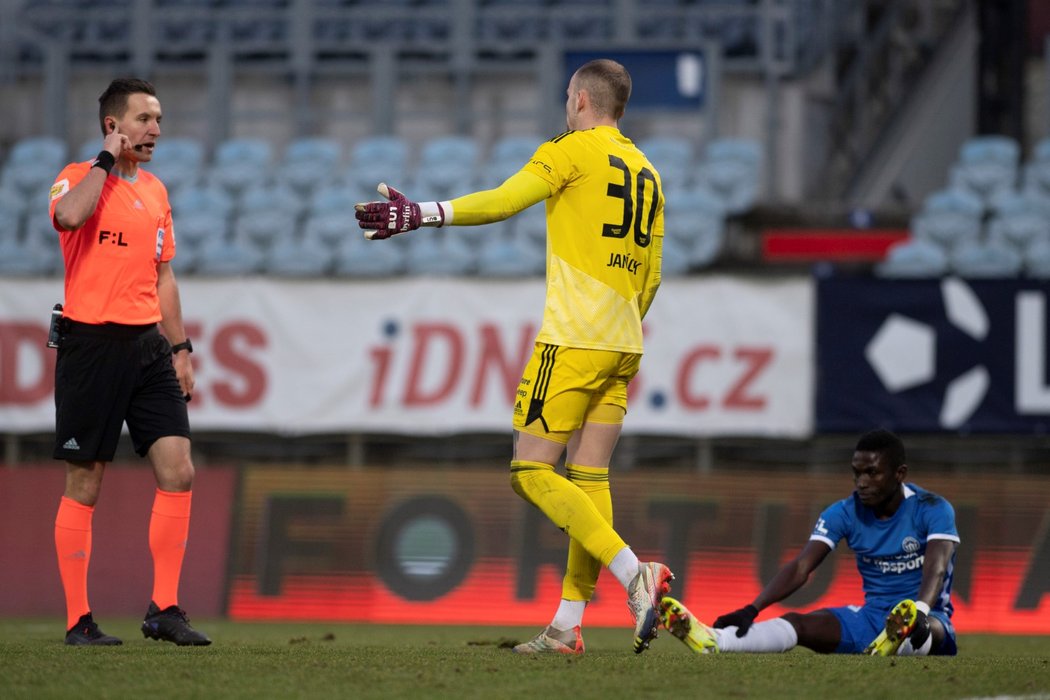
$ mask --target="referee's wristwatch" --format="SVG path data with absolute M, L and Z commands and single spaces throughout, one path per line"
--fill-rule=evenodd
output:
M 188 337 L 186 340 L 180 343 L 176 344 L 172 346 L 172 354 L 175 354 L 183 350 L 185 350 L 192 354 L 193 348 L 191 340 Z

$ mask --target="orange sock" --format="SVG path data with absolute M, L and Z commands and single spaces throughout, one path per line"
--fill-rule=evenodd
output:
M 178 603 L 178 587 L 182 564 L 188 535 L 192 492 L 168 492 L 157 489 L 149 529 L 149 542 L 154 564 L 154 585 L 152 599 L 161 610 Z
M 81 504 L 70 498 L 62 496 L 55 521 L 55 540 L 59 571 L 66 599 L 67 613 L 67 630 L 72 628 L 78 621 L 80 617 L 90 612 L 87 589 L 87 577 L 91 552 L 93 507 Z

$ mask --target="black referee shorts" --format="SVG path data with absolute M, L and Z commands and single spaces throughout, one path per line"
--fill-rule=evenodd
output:
M 126 420 L 136 454 L 144 457 L 157 439 L 168 436 L 190 436 L 187 406 L 173 367 L 170 343 L 160 334 L 157 325 L 135 326 L 112 324 L 84 324 L 67 320 L 57 357 L 55 381 L 56 428 L 54 458 L 72 461 L 113 461 L 123 424 Z

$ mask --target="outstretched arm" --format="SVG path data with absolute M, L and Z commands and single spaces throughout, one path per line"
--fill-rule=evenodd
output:
M 403 194 L 381 182 L 378 191 L 390 201 L 356 204 L 355 215 L 367 239 L 383 239 L 425 226 L 468 225 L 480 225 L 503 220 L 551 196 L 550 186 L 542 179 L 528 172 L 520 171 L 496 188 L 473 193 L 445 202 L 413 202 Z
M 792 560 L 783 566 L 765 587 L 753 603 L 755 607 L 761 610 L 789 596 L 805 584 L 814 570 L 822 563 L 831 550 L 827 544 L 818 540 L 809 540 L 798 555 Z
M 738 627 L 737 636 L 743 636 L 750 627 L 759 611 L 789 596 L 807 582 L 811 574 L 823 561 L 832 549 L 825 543 L 819 540 L 809 540 L 797 556 L 779 570 L 750 605 L 717 618 L 712 626 L 719 628 L 734 626 Z

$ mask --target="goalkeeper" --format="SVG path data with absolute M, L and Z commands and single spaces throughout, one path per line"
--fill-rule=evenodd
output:
M 626 413 L 628 384 L 637 372 L 643 349 L 642 321 L 659 287 L 664 203 L 659 174 L 642 152 L 617 129 L 631 92 L 631 77 L 621 64 L 605 59 L 589 62 L 576 71 L 568 84 L 566 108 L 567 131 L 541 145 L 523 168 L 497 188 L 442 202 L 414 202 L 382 183 L 378 191 L 390 201 L 358 205 L 356 216 L 368 239 L 383 239 L 424 226 L 477 225 L 503 220 L 545 199 L 547 228 L 546 301 L 542 325 L 519 385 L 513 418 L 515 432 L 510 484 L 521 497 L 538 508 L 571 538 L 561 602 L 550 625 L 534 639 L 515 648 L 518 653 L 583 654 L 581 627 L 585 606 L 592 597 L 599 572 L 604 565 L 626 589 L 635 624 L 634 651 L 640 654 L 657 632 L 660 597 L 668 592 L 671 573 L 664 564 L 640 561 L 614 529 L 608 467 Z M 564 452 L 566 477 L 554 471 Z
M 896 435 L 881 429 L 861 435 L 852 458 L 854 494 L 825 508 L 801 552 L 775 575 L 751 604 L 715 619 L 713 629 L 697 621 L 681 603 L 667 596 L 661 603 L 663 624 L 696 652 L 784 652 L 799 644 L 820 653 L 865 653 L 875 655 L 956 655 L 956 636 L 950 620 L 953 610 L 950 595 L 956 546 L 959 542 L 953 508 L 946 499 L 905 481 L 908 471 L 903 443 Z M 821 609 L 806 614 L 792 612 L 771 620 L 755 622 L 761 610 L 796 592 L 843 538 L 854 552 L 865 595 L 865 604 Z

